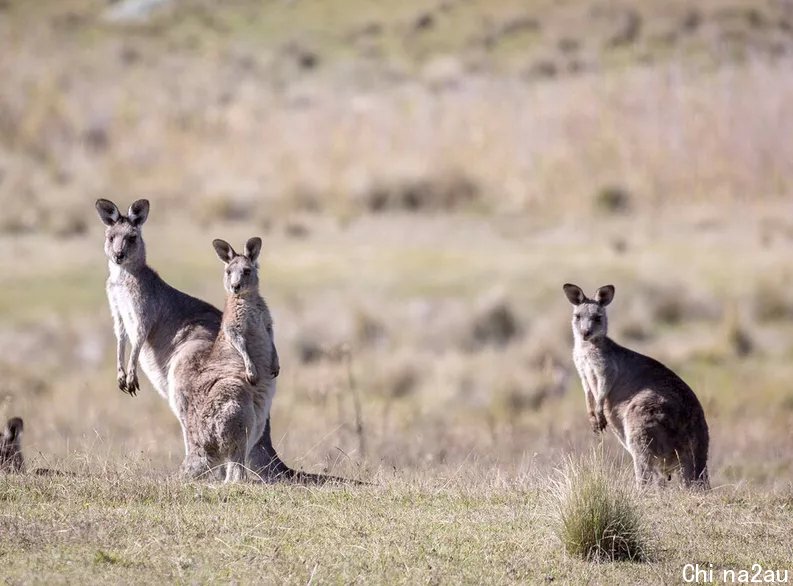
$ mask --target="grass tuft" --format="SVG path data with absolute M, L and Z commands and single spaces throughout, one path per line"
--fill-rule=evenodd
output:
M 637 494 L 630 481 L 622 471 L 598 454 L 592 454 L 581 458 L 570 458 L 554 483 L 551 493 L 551 507 L 554 530 L 569 555 L 596 562 L 617 561 L 631 561 L 642 562 L 648 559 L 650 536 Z

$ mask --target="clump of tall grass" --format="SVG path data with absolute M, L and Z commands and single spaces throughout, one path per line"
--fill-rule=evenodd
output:
M 642 505 L 632 480 L 614 464 L 607 462 L 601 454 L 593 453 L 579 458 L 570 457 L 553 482 L 550 494 L 550 507 L 554 530 L 568 554 L 591 561 L 601 562 L 626 560 L 633 561 L 644 561 L 648 559 L 651 539 L 648 526 L 642 512 Z

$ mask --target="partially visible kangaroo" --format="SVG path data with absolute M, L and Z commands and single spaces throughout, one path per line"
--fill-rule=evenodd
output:
M 22 418 L 18 417 L 13 417 L 7 420 L 5 428 L 0 434 L 0 472 L 21 474 L 26 472 L 26 468 L 22 450 L 21 441 L 24 429 L 24 424 Z M 43 476 L 74 476 L 74 474 L 46 468 L 37 468 L 32 471 L 32 474 Z
M 178 369 L 187 372 L 196 369 L 202 356 L 210 351 L 220 328 L 221 312 L 211 305 L 171 287 L 146 263 L 146 254 L 141 229 L 149 214 L 149 202 L 144 199 L 134 202 L 125 217 L 113 202 L 99 198 L 96 206 L 100 219 L 106 226 L 104 250 L 108 259 L 109 273 L 107 292 L 117 339 L 117 375 L 119 388 L 133 396 L 139 388 L 137 365 L 139 357 L 143 370 L 159 394 L 164 397 L 181 424 L 186 448 L 187 442 L 184 396 L 184 379 L 173 375 Z M 259 476 L 271 478 L 300 478 L 302 474 L 287 467 L 275 452 L 271 439 L 270 423 L 268 418 L 261 436 L 248 455 L 250 466 Z M 126 342 L 131 344 L 129 363 L 124 364 Z
M 238 253 L 224 240 L 213 240 L 213 246 L 225 267 L 223 280 L 227 298 L 219 333 L 209 354 L 196 372 L 186 374 L 192 379 L 186 399 L 188 453 L 183 465 L 184 473 L 195 478 L 212 471 L 225 471 L 225 482 L 245 480 L 245 458 L 264 431 L 275 391 L 275 380 L 280 368 L 273 338 L 272 319 L 267 305 L 259 294 L 258 259 L 262 243 L 260 238 L 250 238 L 246 244 L 243 255 Z
M 632 457 L 637 484 L 646 484 L 653 480 L 661 483 L 675 471 L 679 471 L 684 485 L 710 489 L 707 464 L 709 441 L 709 432 L 702 407 L 692 389 L 673 372 L 658 361 L 621 346 L 607 336 L 606 306 L 613 300 L 615 289 L 612 284 L 599 288 L 593 299 L 587 298 L 581 288 L 572 284 L 565 284 L 562 288 L 573 307 L 574 361 L 583 385 L 590 422 L 596 434 L 609 426 Z
M 21 448 L 21 438 L 24 426 L 22 418 L 17 417 L 12 417 L 7 422 L 5 428 L 0 434 L 0 472 L 25 473 L 25 465 Z

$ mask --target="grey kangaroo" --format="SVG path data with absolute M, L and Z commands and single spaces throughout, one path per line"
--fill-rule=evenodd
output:
M 243 254 L 237 254 L 226 241 L 214 240 L 213 245 L 224 266 L 224 285 L 227 295 L 220 331 L 211 350 L 198 371 L 186 374 L 191 378 L 186 399 L 188 453 L 182 468 L 188 476 L 199 477 L 212 471 L 221 472 L 225 468 L 225 482 L 245 480 L 246 475 L 245 462 L 246 456 L 263 432 L 275 391 L 275 378 L 280 370 L 269 309 L 259 293 L 258 258 L 262 243 L 260 238 L 250 238 L 246 244 Z
M 613 300 L 615 289 L 612 284 L 599 288 L 593 300 L 587 297 L 579 286 L 567 283 L 562 288 L 573 307 L 574 361 L 583 385 L 590 423 L 597 434 L 609 426 L 632 457 L 637 484 L 646 484 L 654 480 L 660 484 L 671 477 L 671 472 L 678 471 L 685 485 L 706 489 L 710 488 L 707 464 L 709 441 L 709 433 L 702 406 L 689 386 L 673 372 L 658 361 L 621 346 L 608 337 L 606 308 Z
M 138 200 L 131 205 L 125 217 L 111 200 L 99 199 L 95 204 L 100 218 L 106 227 L 104 249 L 108 259 L 109 275 L 106 286 L 117 342 L 117 376 L 119 389 L 134 396 L 139 388 L 137 361 L 158 393 L 166 399 L 181 425 L 186 449 L 188 445 L 186 428 L 185 377 L 176 376 L 177 372 L 187 373 L 198 369 L 202 358 L 211 350 L 220 329 L 221 312 L 210 304 L 179 291 L 166 283 L 146 262 L 146 251 L 141 230 L 148 216 L 150 206 L 146 199 Z M 302 479 L 304 475 L 287 467 L 277 455 L 271 442 L 269 417 L 261 436 L 248 454 L 249 466 L 260 476 L 268 478 Z M 125 350 L 128 342 L 131 348 L 129 360 L 125 366 Z
M 17 417 L 13 417 L 8 420 L 4 430 L 0 434 L 0 472 L 22 473 L 26 470 L 21 448 L 21 438 L 24 426 L 21 418 Z
M 13 417 L 7 420 L 5 428 L 0 434 L 0 473 L 9 473 L 22 474 L 26 472 L 26 466 L 22 451 L 21 441 L 24 429 L 24 424 L 22 418 L 18 417 Z M 32 471 L 32 474 L 42 476 L 74 476 L 74 474 L 46 468 L 37 468 Z

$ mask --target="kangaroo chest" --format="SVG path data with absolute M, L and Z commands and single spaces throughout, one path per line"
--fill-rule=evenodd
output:
M 584 385 L 584 390 L 589 390 L 596 396 L 601 393 L 605 395 L 610 387 L 609 374 L 609 367 L 606 360 L 598 353 L 593 351 L 586 351 L 577 349 L 574 353 L 574 362 Z
M 248 345 L 251 358 L 257 366 L 262 368 L 269 366 L 271 343 L 266 328 L 267 327 L 261 316 L 257 316 L 257 318 L 248 322 L 246 330 L 243 334 Z
M 238 330 L 244 339 L 250 357 L 257 369 L 270 368 L 272 345 L 268 328 L 269 324 L 268 311 L 263 301 L 257 300 L 252 302 L 238 305 L 232 308 L 233 323 L 229 323 L 229 327 Z
M 107 293 L 111 309 L 120 323 L 131 347 L 140 346 L 141 352 L 139 357 L 140 365 L 154 387 L 163 397 L 167 397 L 167 359 L 157 353 L 149 342 L 149 338 L 157 328 L 157 323 L 160 318 L 157 303 L 152 301 L 154 296 L 151 291 L 147 290 L 146 283 L 126 273 L 112 272 L 107 282 Z
M 108 281 L 107 291 L 111 308 L 122 322 L 125 331 L 131 343 L 136 343 L 143 330 L 143 308 L 141 305 L 141 293 L 140 288 L 125 280 L 119 281 Z

